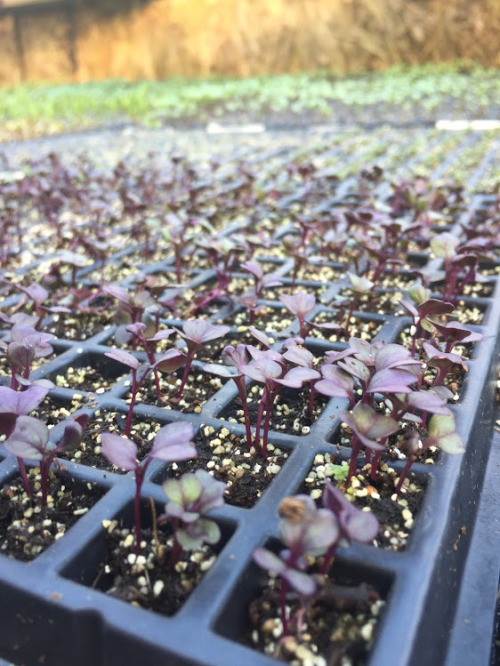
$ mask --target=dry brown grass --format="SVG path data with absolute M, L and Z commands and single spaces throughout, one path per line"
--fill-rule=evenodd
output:
M 72 15 L 62 10 L 35 10 L 18 18 L 18 42 L 16 47 L 14 20 L 10 17 L 0 19 L 0 82 L 17 82 L 23 74 L 29 80 L 84 80 L 118 77 L 134 80 L 141 78 L 162 78 L 173 75 L 204 76 L 215 73 L 240 76 L 327 68 L 332 71 L 349 72 L 383 69 L 396 63 L 416 64 L 431 61 L 439 62 L 461 58 L 474 59 L 486 66 L 500 66 L 498 39 L 500 32 L 500 0 L 151 0 L 119 13 L 83 5 Z M 70 58 L 71 31 L 75 34 L 76 69 Z

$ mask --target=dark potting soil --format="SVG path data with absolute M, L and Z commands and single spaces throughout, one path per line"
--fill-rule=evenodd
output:
M 271 578 L 259 597 L 251 602 L 249 609 L 250 626 L 245 642 L 252 647 L 289 663 L 316 666 L 339 666 L 344 663 L 359 666 L 366 664 L 384 602 L 375 588 L 365 583 L 359 583 L 330 574 L 320 591 L 317 601 L 307 607 L 302 618 L 297 611 L 300 607 L 298 595 L 292 591 L 287 598 L 287 606 L 294 609 L 295 615 L 289 625 L 289 636 L 283 639 L 280 615 L 280 578 Z
M 32 561 L 58 539 L 103 496 L 105 491 L 92 484 L 57 478 L 51 472 L 47 506 L 41 507 L 40 478 L 32 468 L 29 473 L 30 482 L 35 491 L 34 498 L 28 497 L 19 478 L 4 486 L 0 491 L 0 552 L 16 559 L 24 561 Z
M 179 560 L 173 567 L 170 560 L 172 539 L 163 529 L 159 529 L 155 534 L 151 528 L 142 530 L 142 538 L 140 554 L 135 554 L 135 540 L 132 532 L 128 529 L 120 529 L 116 527 L 116 521 L 106 521 L 106 552 L 104 560 L 100 565 L 92 586 L 112 596 L 163 615 L 171 616 L 178 611 L 206 572 L 215 563 L 216 551 L 206 544 L 197 551 L 183 551 Z
M 202 426 L 195 439 L 198 456 L 194 458 L 181 463 L 175 463 L 168 467 L 164 473 L 156 477 L 155 482 L 162 482 L 168 476 L 179 477 L 187 472 L 192 472 L 198 469 L 205 469 L 211 473 L 215 479 L 225 482 L 227 486 L 225 493 L 225 502 L 231 505 L 246 508 L 252 508 L 280 470 L 288 456 L 287 452 L 276 448 L 270 443 L 267 462 L 263 460 L 261 454 L 247 451 L 245 438 L 231 433 L 225 427 L 215 431 L 211 426 Z

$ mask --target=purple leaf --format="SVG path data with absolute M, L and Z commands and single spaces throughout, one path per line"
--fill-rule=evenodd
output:
M 361 361 L 355 358 L 351 357 L 347 357 L 342 361 L 338 361 L 338 367 L 344 370 L 365 384 L 369 381 L 370 377 L 370 372 L 366 365 Z
M 121 469 L 129 471 L 135 470 L 138 465 L 137 460 L 137 445 L 129 439 L 109 432 L 101 433 L 101 452 L 112 464 Z
M 251 260 L 242 264 L 241 267 L 245 270 L 249 272 L 253 275 L 259 280 L 262 280 L 264 273 L 260 263 Z
M 252 555 L 254 561 L 262 568 L 272 574 L 279 575 L 287 568 L 285 562 L 278 556 L 267 549 L 263 548 L 256 548 Z
M 156 368 L 160 371 L 167 373 L 174 372 L 185 364 L 186 360 L 186 355 L 181 350 L 175 349 L 170 349 L 163 353 L 154 366 Z
M 450 414 L 450 410 L 446 406 L 446 402 L 438 395 L 429 391 L 414 391 L 408 395 L 408 406 L 421 411 L 430 412 L 434 414 L 439 414 L 446 415 Z
M 272 343 L 268 336 L 264 332 L 259 330 L 252 326 L 248 326 L 248 331 L 264 348 L 268 349 L 271 347 Z
M 59 451 L 73 450 L 78 447 L 82 440 L 83 430 L 84 426 L 76 419 L 66 425 L 63 436 L 56 446 Z M 85 414 L 87 422 L 89 417 Z
M 43 401 L 50 389 L 42 386 L 31 385 L 27 390 L 18 392 L 8 387 L 0 386 L 0 413 L 10 413 L 16 415 L 27 415 L 37 407 Z
M 152 457 L 161 459 L 169 462 L 185 460 L 191 458 L 196 457 L 197 451 L 192 441 L 194 434 L 193 425 L 187 422 L 175 422 L 166 425 L 160 429 L 156 435 L 155 440 L 150 455 Z
M 137 370 L 140 364 L 140 363 L 133 355 L 126 351 L 118 349 L 112 348 L 109 352 L 105 352 L 104 355 L 125 365 L 133 370 Z
M 285 386 L 298 389 L 302 388 L 303 384 L 317 379 L 321 376 L 319 372 L 311 368 L 299 366 L 301 367 L 294 367 L 287 372 L 283 378 L 274 380 L 278 383 Z
M 109 284 L 104 287 L 104 291 L 124 304 L 129 305 L 130 301 L 130 296 L 128 290 L 118 285 Z
M 295 295 L 287 295 L 283 294 L 279 296 L 280 300 L 290 312 L 300 318 L 304 318 L 306 314 L 312 310 L 316 303 L 315 296 L 299 290 Z
M 351 412 L 343 411 L 338 414 L 353 431 L 363 444 L 369 448 L 377 450 L 383 450 L 384 446 L 376 442 L 376 440 L 387 437 L 395 432 L 399 429 L 398 423 L 389 416 L 377 414 L 374 409 L 367 405 L 362 403 L 358 403 Z
M 241 369 L 242 373 L 257 382 L 265 384 L 269 381 L 279 378 L 283 374 L 283 369 L 281 365 L 274 361 L 262 358 L 252 364 L 243 366 Z
M 199 347 L 205 343 L 224 336 L 230 331 L 230 327 L 225 325 L 214 325 L 204 319 L 198 319 L 191 321 L 186 321 L 183 326 L 183 331 L 179 332 L 183 338 Z
M 39 304 L 44 302 L 48 300 L 49 296 L 49 292 L 45 288 L 40 285 L 36 283 L 31 283 L 28 287 L 24 287 L 20 285 L 18 285 L 20 289 L 26 293 L 34 302 Z
M 43 460 L 49 437 L 49 429 L 44 423 L 33 417 L 22 415 L 17 418 L 14 430 L 9 437 L 4 443 L 5 448 L 18 457 L 36 460 Z
M 325 488 L 323 494 L 323 504 L 325 508 L 331 511 L 338 519 L 342 536 L 350 541 L 356 541 L 364 543 L 368 543 L 374 539 L 378 533 L 379 527 L 379 523 L 374 514 L 370 511 L 363 511 L 354 506 L 354 504 L 347 499 L 346 496 L 327 479 L 325 483 Z
M 389 343 L 380 348 L 375 355 L 375 369 L 379 371 L 385 368 L 395 368 L 399 366 L 413 365 L 420 366 L 420 362 L 412 357 L 410 351 L 401 345 L 393 343 Z
M 315 390 L 330 397 L 346 397 L 348 398 L 352 395 L 354 386 L 354 380 L 352 376 L 341 369 L 335 366 L 327 364 L 322 366 L 321 371 L 324 379 L 319 381 L 315 384 Z
M 386 368 L 377 372 L 372 376 L 366 389 L 366 393 L 411 393 L 409 385 L 416 382 L 417 378 L 411 373 L 396 369 Z
M 310 596 L 314 594 L 317 586 L 314 578 L 303 572 L 290 568 L 286 568 L 284 572 L 281 574 L 299 594 L 306 596 Z
M 303 347 L 297 345 L 293 345 L 283 354 L 283 358 L 290 362 L 303 367 L 307 367 L 312 368 L 314 360 L 314 355 L 307 349 Z
M 419 304 L 417 307 L 418 314 L 421 319 L 426 318 L 433 315 L 439 315 L 452 313 L 454 309 L 454 305 L 451 303 L 436 299 L 431 298 L 423 303 Z
M 226 365 L 235 367 L 241 375 L 241 367 L 249 363 L 250 357 L 246 345 L 242 344 L 238 344 L 236 348 L 231 345 L 226 346 L 223 350 L 221 356 L 223 361 Z
M 223 378 L 236 378 L 241 376 L 241 374 L 237 372 L 236 368 L 233 368 L 219 364 L 206 364 L 202 366 L 203 371 Z

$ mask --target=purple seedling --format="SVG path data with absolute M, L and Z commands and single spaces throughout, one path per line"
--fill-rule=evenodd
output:
M 52 444 L 49 440 L 50 431 L 46 424 L 31 416 L 21 415 L 17 417 L 14 428 L 4 443 L 5 448 L 19 458 L 39 461 L 42 497 L 41 501 L 42 507 L 47 506 L 48 482 L 50 468 L 58 453 L 63 451 L 74 450 L 81 442 L 83 431 L 88 421 L 88 415 L 83 414 L 66 425 L 63 436 L 57 444 Z M 29 484 L 27 479 L 23 478 L 23 485 Z M 33 495 L 30 491 L 28 495 Z
M 415 357 L 416 347 L 416 343 L 422 328 L 430 332 L 434 330 L 434 322 L 429 318 L 433 316 L 439 316 L 453 312 L 455 306 L 451 303 L 431 298 L 415 306 L 410 302 L 403 299 L 400 302 L 401 306 L 409 313 L 413 321 L 413 326 L 411 331 L 412 339 L 411 355 Z
M 150 371 L 173 372 L 184 365 L 186 356 L 183 352 L 177 349 L 169 349 L 164 353 L 152 364 L 148 364 L 140 377 L 138 377 L 138 370 L 141 364 L 135 356 L 124 350 L 113 349 L 109 352 L 105 352 L 105 356 L 125 365 L 130 368 L 132 375 L 131 399 L 127 416 L 125 430 L 126 437 L 130 435 L 133 411 L 136 401 L 138 393 Z
M 8 438 L 12 433 L 15 427 L 16 421 L 19 416 L 26 416 L 39 406 L 46 396 L 50 388 L 46 386 L 32 384 L 23 391 L 17 391 L 8 387 L 0 386 L 0 431 Z M 31 495 L 31 489 L 26 472 L 24 462 L 22 457 L 17 457 L 18 464 L 24 488 L 29 497 Z
M 384 441 L 390 435 L 395 433 L 399 428 L 398 423 L 390 416 L 378 414 L 373 408 L 366 404 L 358 403 L 351 412 L 343 411 L 339 413 L 340 418 L 350 427 L 352 434 L 350 463 L 347 478 L 349 481 L 356 473 L 357 458 L 363 445 L 370 450 L 383 450 L 385 446 L 377 441 L 383 439 Z
M 0 349 L 6 354 L 7 360 L 11 368 L 11 388 L 17 390 L 20 385 L 30 384 L 29 379 L 33 361 L 39 358 L 44 358 L 52 354 L 54 350 L 49 343 L 56 336 L 46 333 L 41 333 L 31 326 L 20 324 L 15 324 L 10 331 L 10 340 L 0 340 Z
M 241 368 L 249 363 L 250 357 L 246 345 L 240 344 L 235 348 L 230 345 L 225 347 L 222 352 L 222 359 L 226 365 L 216 364 L 207 364 L 202 367 L 204 371 L 222 378 L 229 378 L 233 380 L 237 387 L 243 410 L 246 434 L 247 446 L 247 450 L 250 451 L 252 444 L 252 439 L 250 417 L 248 406 L 245 376 Z
M 271 413 L 276 398 L 282 386 L 276 380 L 281 378 L 285 375 L 286 369 L 279 353 L 271 350 L 261 351 L 249 346 L 248 349 L 254 359 L 253 363 L 242 366 L 240 371 L 245 375 L 258 383 L 264 385 L 263 391 L 259 405 L 254 442 L 255 449 L 259 450 L 261 424 L 263 415 L 265 410 L 265 419 L 263 428 L 262 455 L 265 461 L 267 458 L 267 444 Z
M 313 368 L 315 358 L 313 354 L 299 343 L 299 344 L 293 339 L 284 344 L 289 348 L 283 354 L 283 358 L 287 361 L 295 364 L 297 367 L 292 368 L 280 382 L 284 385 L 293 388 L 301 388 L 304 383 L 310 383 L 310 387 L 308 407 L 308 415 L 312 418 L 314 411 L 315 383 L 322 377 L 319 372 Z
M 198 319 L 191 321 L 185 321 L 182 331 L 178 330 L 179 335 L 185 340 L 188 348 L 185 367 L 180 386 L 176 396 L 176 400 L 180 401 L 192 363 L 196 355 L 203 347 L 207 343 L 220 338 L 227 334 L 230 330 L 229 326 L 212 324 L 204 319 Z
M 258 307 L 258 301 L 262 296 L 263 289 L 282 285 L 281 281 L 276 273 L 265 274 L 261 266 L 258 262 L 250 260 L 242 264 L 241 268 L 253 274 L 254 280 L 254 289 L 245 293 L 239 297 L 238 301 L 250 310 L 250 325 L 254 324 L 256 310 Z
M 423 348 L 427 356 L 427 366 L 438 369 L 431 386 L 434 387 L 441 386 L 448 374 L 452 373 L 456 366 L 460 367 L 466 372 L 468 372 L 468 367 L 467 365 L 460 356 L 452 352 L 447 353 L 441 351 L 430 343 L 424 341 Z
M 321 556 L 328 550 L 331 544 L 337 541 L 339 534 L 339 526 L 334 514 L 329 509 L 318 509 L 312 499 L 305 494 L 283 499 L 279 508 L 280 514 L 279 535 L 286 548 L 277 555 L 265 548 L 257 548 L 253 553 L 253 559 L 260 567 L 281 578 L 280 602 L 283 636 L 288 636 L 290 618 L 287 612 L 287 596 L 290 585 L 303 597 L 310 598 L 316 593 L 317 585 L 315 578 L 306 573 L 309 564 L 307 558 Z
M 432 446 L 439 448 L 446 453 L 451 454 L 460 454 L 465 452 L 464 443 L 456 431 L 455 421 L 453 415 L 449 413 L 447 414 L 434 414 L 431 418 L 428 427 L 428 437 L 423 444 L 417 431 L 413 429 L 408 429 L 405 433 L 405 448 L 407 456 L 407 461 L 402 472 L 395 490 L 398 496 L 405 480 L 408 475 L 412 465 L 419 455 Z
M 205 543 L 212 545 L 219 541 L 221 534 L 218 525 L 212 520 L 206 518 L 206 514 L 212 510 L 223 506 L 226 484 L 213 478 L 207 471 L 200 469 L 193 473 L 186 473 L 179 479 L 168 479 L 162 484 L 162 488 L 168 500 L 165 506 L 165 513 L 159 517 L 159 522 L 171 520 L 174 538 L 169 565 L 173 568 L 179 559 L 183 550 L 197 550 Z
M 134 472 L 136 488 L 134 508 L 136 548 L 136 554 L 140 552 L 141 542 L 141 518 L 140 507 L 141 491 L 147 469 L 153 459 L 157 459 L 167 462 L 177 462 L 196 457 L 197 451 L 192 441 L 194 433 L 192 424 L 185 422 L 175 422 L 162 427 L 156 434 L 152 448 L 142 463 L 137 460 L 138 449 L 136 444 L 128 438 L 107 432 L 101 434 L 101 452 L 112 464 L 121 469 Z
M 293 295 L 280 295 L 280 300 L 290 313 L 296 316 L 299 322 L 299 336 L 305 340 L 311 328 L 315 328 L 334 331 L 340 328 L 337 324 L 331 323 L 317 324 L 306 319 L 307 314 L 313 310 L 316 304 L 316 299 L 314 295 L 301 291 Z
M 329 510 L 336 516 L 338 527 L 338 537 L 330 546 L 324 557 L 321 574 L 325 575 L 330 568 L 334 553 L 338 545 L 349 545 L 354 541 L 361 543 L 369 543 L 375 538 L 379 530 L 379 523 L 372 511 L 364 511 L 355 507 L 353 503 L 349 501 L 341 490 L 333 485 L 331 481 L 326 479 L 322 499 L 324 508 Z

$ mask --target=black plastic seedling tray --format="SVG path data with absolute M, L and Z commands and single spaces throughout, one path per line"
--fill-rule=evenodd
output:
M 339 449 L 333 442 L 341 423 L 337 413 L 348 405 L 345 400 L 331 399 L 307 435 L 272 431 L 269 442 L 290 453 L 284 466 L 251 510 L 227 505 L 213 514 L 223 533 L 216 562 L 174 617 L 165 617 L 110 597 L 92 587 L 106 545 L 102 521 L 116 519 L 132 525 L 134 483 L 132 475 L 105 471 L 63 460 L 67 480 L 98 485 L 104 496 L 60 539 L 29 564 L 0 556 L 0 657 L 18 666 L 44 663 L 53 666 L 81 665 L 170 664 L 177 666 L 270 666 L 280 663 L 244 644 L 249 625 L 248 608 L 262 584 L 263 574 L 250 558 L 255 547 L 276 544 L 278 520 L 277 507 L 283 497 L 300 492 L 316 455 Z M 475 346 L 459 401 L 452 406 L 460 436 L 467 445 L 464 456 L 440 456 L 435 465 L 414 464 L 412 471 L 425 486 L 425 495 L 405 550 L 397 553 L 368 545 L 356 545 L 340 550 L 335 565 L 336 574 L 372 584 L 386 602 L 368 662 L 370 666 L 464 665 L 487 663 L 493 627 L 495 595 L 498 579 L 498 557 L 494 552 L 498 539 L 480 540 L 489 507 L 481 491 L 493 492 L 496 468 L 490 459 L 495 411 L 495 377 L 500 341 L 500 287 L 493 276 L 491 298 L 463 300 L 481 308 L 485 316 L 475 329 L 485 337 Z M 33 376 L 54 378 L 72 367 L 98 364 L 111 383 L 110 390 L 92 396 L 85 410 L 92 416 L 98 410 L 126 413 L 126 380 L 121 369 L 112 363 L 102 365 L 103 353 L 109 350 L 114 329 L 110 327 L 85 340 L 62 340 L 54 344 L 57 356 L 37 370 Z M 150 418 L 162 424 L 177 420 L 190 420 L 197 430 L 208 425 L 243 434 L 243 426 L 221 418 L 237 393 L 229 383 L 213 395 L 197 414 L 137 404 L 133 419 Z M 165 466 L 156 460 L 149 468 L 143 491 L 143 520 L 150 523 L 149 496 L 160 510 L 165 501 L 161 486 Z M 395 341 L 410 321 L 406 316 L 354 313 L 380 325 L 375 340 Z M 3 449 L 0 465 L 0 483 L 4 484 L 17 475 L 16 460 Z M 346 281 L 329 284 L 311 317 L 326 310 Z M 69 406 L 77 388 L 54 388 L 51 399 Z M 308 345 L 322 351 L 342 348 L 342 344 L 309 338 Z M 205 270 L 192 279 L 194 286 L 210 282 L 215 274 Z M 275 262 L 285 281 L 290 277 L 293 261 Z M 481 605 L 480 599 L 486 599 L 480 626 L 468 613 Z M 439 261 L 422 259 L 421 270 L 430 274 L 439 267 Z M 224 321 L 232 310 L 224 308 L 212 315 L 212 321 Z M 488 559 L 488 576 L 477 575 L 483 556 Z M 155 272 L 173 267 L 167 260 L 155 266 Z M 471 202 L 471 210 L 484 204 L 480 196 Z M 294 324 L 280 335 L 298 334 Z M 63 422 L 54 428 L 54 437 L 63 430 Z M 340 447 L 341 455 L 347 460 L 350 450 Z M 469 635 L 478 651 L 471 655 Z M 459 233 L 459 219 L 451 231 Z M 402 461 L 393 464 L 401 472 Z M 164 320 L 168 324 L 183 322 Z

